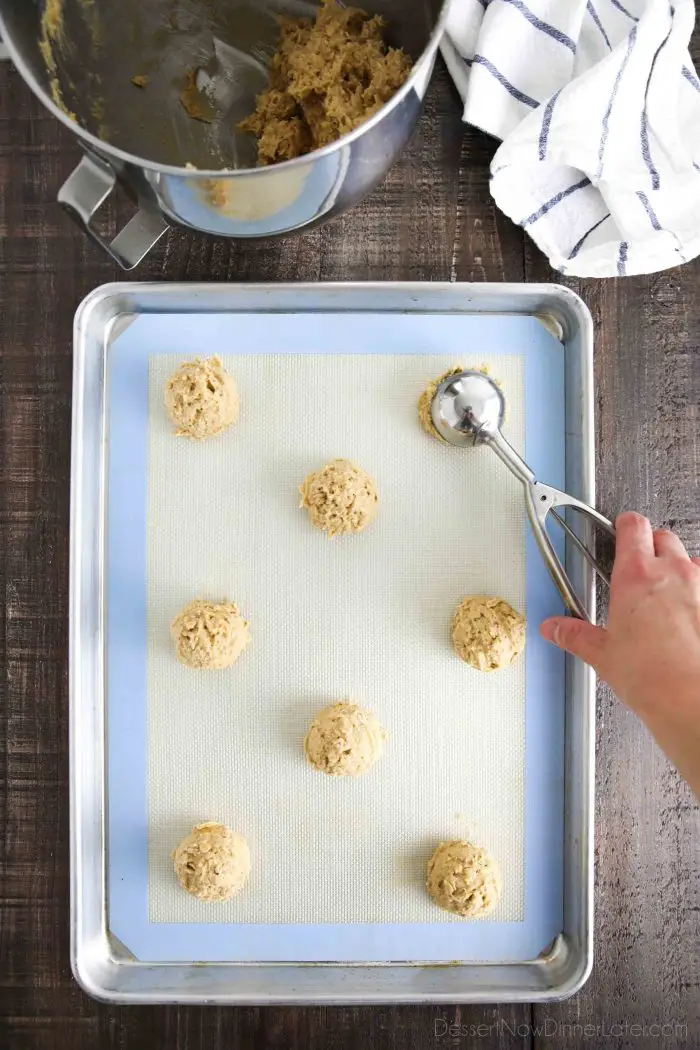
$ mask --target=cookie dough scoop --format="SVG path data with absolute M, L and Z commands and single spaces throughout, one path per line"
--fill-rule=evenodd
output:
M 484 444 L 492 449 L 523 485 L 527 512 L 534 536 L 547 567 L 563 599 L 572 615 L 588 621 L 589 616 L 561 562 L 546 528 L 546 519 L 550 512 L 580 552 L 604 582 L 609 585 L 610 577 L 559 511 L 574 510 L 612 537 L 616 535 L 612 523 L 596 510 L 585 503 L 557 489 L 539 482 L 531 469 L 503 436 L 501 429 L 505 415 L 506 404 L 503 392 L 490 376 L 478 371 L 466 370 L 446 378 L 438 386 L 430 406 L 433 423 L 441 438 L 453 445 L 467 447 Z

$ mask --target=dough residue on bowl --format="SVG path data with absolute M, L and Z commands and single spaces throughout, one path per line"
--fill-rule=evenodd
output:
M 359 9 L 342 6 L 335 0 L 324 0 L 315 20 L 280 17 L 281 40 L 271 62 L 268 89 L 258 96 L 255 112 L 238 124 L 239 128 L 255 135 L 258 140 L 258 160 L 262 166 L 291 159 L 328 145 L 356 128 L 385 105 L 405 82 L 413 63 L 404 50 L 387 47 L 383 35 L 387 22 L 380 16 L 371 16 Z
M 40 25 L 39 48 L 45 63 L 48 78 L 49 88 L 53 101 L 57 107 L 77 124 L 78 119 L 75 113 L 66 105 L 60 80 L 57 55 L 62 54 L 66 49 L 67 40 L 64 22 L 64 0 L 46 0 Z
M 457 656 L 479 671 L 494 671 L 510 665 L 524 649 L 526 637 L 526 618 L 503 599 L 495 597 L 474 596 L 463 599 L 455 612 L 452 624 L 452 640 Z
M 428 864 L 426 888 L 437 904 L 444 909 L 466 918 L 481 918 L 490 913 L 499 902 L 502 891 L 502 880 L 499 866 L 487 850 L 463 840 L 441 842 L 432 855 Z

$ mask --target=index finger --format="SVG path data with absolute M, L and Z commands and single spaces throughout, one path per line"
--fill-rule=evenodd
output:
M 652 528 L 648 519 L 634 512 L 626 512 L 617 517 L 615 523 L 616 532 L 615 555 L 615 567 L 621 569 L 655 557 L 654 540 Z

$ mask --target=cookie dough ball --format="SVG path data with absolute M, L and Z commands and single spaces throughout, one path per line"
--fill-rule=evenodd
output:
M 218 603 L 197 599 L 187 604 L 171 624 L 171 633 L 178 659 L 184 664 L 192 668 L 217 670 L 231 667 L 250 644 L 251 638 L 248 622 L 243 618 L 236 605 L 231 602 Z
M 333 776 L 357 776 L 365 772 L 376 763 L 383 753 L 386 736 L 385 732 L 373 713 L 351 703 L 339 702 L 322 710 L 313 721 L 304 742 L 306 756 L 315 769 Z
M 442 438 L 433 423 L 431 412 L 431 408 L 432 402 L 438 387 L 442 382 L 452 376 L 460 373 L 465 370 L 464 366 L 456 365 L 455 366 L 434 380 L 429 383 L 426 389 L 420 396 L 418 402 L 418 415 L 420 424 L 424 431 L 430 436 L 444 443 Z
M 379 497 L 375 482 L 366 472 L 347 459 L 334 459 L 319 472 L 310 474 L 299 488 L 302 497 L 300 506 L 307 508 L 312 524 L 327 532 L 330 537 L 343 533 L 359 533 L 373 521 L 377 513 Z
M 463 917 L 478 918 L 488 915 L 496 906 L 502 894 L 502 880 L 500 870 L 496 862 L 487 850 L 462 840 L 455 840 L 440 843 L 428 863 L 426 888 L 439 906 Z
M 511 664 L 524 649 L 526 636 L 526 619 L 502 599 L 493 597 L 475 596 L 464 599 L 455 612 L 452 625 L 452 641 L 457 655 L 468 664 L 480 671 L 496 671 Z
M 182 887 L 190 894 L 203 901 L 225 901 L 237 894 L 243 887 L 250 873 L 251 861 L 249 849 L 245 838 L 224 825 L 214 822 L 206 822 L 194 827 L 193 831 L 182 840 L 172 854 L 175 871 Z
M 239 413 L 239 398 L 234 380 L 225 370 L 217 356 L 206 359 L 197 358 L 192 361 L 183 363 L 166 384 L 165 405 L 169 416 L 177 428 L 176 435 L 202 439 L 217 435 L 235 423 Z

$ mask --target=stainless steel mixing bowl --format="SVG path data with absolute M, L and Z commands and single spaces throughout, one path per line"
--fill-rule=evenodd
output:
M 381 180 L 406 143 L 416 123 L 433 66 L 448 3 L 441 0 L 367 0 L 371 11 L 387 17 L 389 43 L 404 48 L 416 62 L 405 85 L 379 112 L 349 135 L 312 154 L 267 168 L 255 168 L 249 142 L 235 132 L 236 121 L 253 108 L 255 93 L 262 88 L 259 71 L 274 50 L 279 14 L 305 15 L 315 6 L 302 0 L 0 0 L 0 34 L 20 74 L 48 109 L 79 137 L 85 156 L 59 192 L 58 199 L 85 231 L 125 269 L 133 269 L 173 222 L 216 235 L 237 238 L 269 237 L 304 229 L 335 216 L 362 198 Z M 192 119 L 179 101 L 189 70 L 216 71 L 224 44 L 242 53 L 243 63 L 233 76 L 242 86 L 225 118 L 212 124 Z M 139 210 L 110 243 L 104 240 L 95 225 L 97 212 L 120 183 L 135 201 Z M 52 26 L 60 16 L 60 46 L 45 39 L 47 7 Z M 138 90 L 131 78 L 147 76 L 148 90 Z

